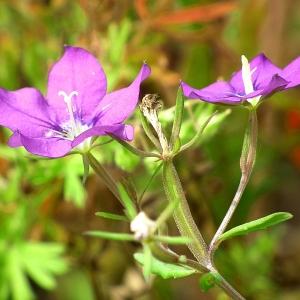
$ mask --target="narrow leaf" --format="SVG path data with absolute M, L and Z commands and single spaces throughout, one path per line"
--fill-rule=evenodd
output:
M 128 220 L 125 216 L 112 213 L 104 212 L 96 212 L 95 214 L 96 216 L 108 219 L 119 221 L 128 221 Z
M 152 256 L 151 269 L 151 273 L 157 275 L 158 275 L 165 279 L 172 278 L 179 278 L 186 277 L 195 273 L 197 271 L 195 270 L 190 268 L 190 267 L 168 263 L 163 262 L 159 260 Z M 142 253 L 136 253 L 135 252 L 134 257 L 141 265 L 144 265 L 145 259 L 144 254 Z
M 126 215 L 127 215 L 130 220 L 134 219 L 137 214 L 137 213 L 135 205 L 129 196 L 124 186 L 120 184 L 118 185 L 118 189 L 122 203 L 125 208 Z
M 89 231 L 84 234 L 95 237 L 99 237 L 105 239 L 120 241 L 135 241 L 134 235 L 130 234 L 122 233 L 118 233 L 102 231 Z
M 171 137 L 170 141 L 172 150 L 174 150 L 174 145 L 178 143 L 179 135 L 181 127 L 183 114 L 184 106 L 184 99 L 182 91 L 183 90 L 179 87 L 177 94 L 176 100 L 175 113 L 173 124 Z
M 194 137 L 187 143 L 182 146 L 180 150 L 181 151 L 183 151 L 189 148 L 195 144 L 196 143 L 197 143 L 205 129 L 211 121 L 213 118 L 218 112 L 219 111 L 215 111 L 212 115 L 208 117 L 206 121 L 200 127 L 198 131 Z
M 233 228 L 226 232 L 221 235 L 219 239 L 219 242 L 234 237 L 234 236 L 245 235 L 251 232 L 252 232 L 265 229 L 285 221 L 292 218 L 292 214 L 285 212 L 277 212 L 259 219 L 243 224 Z
M 158 235 L 160 236 L 155 236 L 153 239 L 160 242 L 170 244 L 188 244 L 192 243 L 192 240 L 190 238 L 181 236 L 175 236 L 177 237 L 171 236 L 166 236 Z
M 157 167 L 153 173 L 151 177 L 148 181 L 145 187 L 138 200 L 138 203 L 140 203 L 143 198 L 144 195 L 153 181 L 156 176 L 160 170 L 163 164 L 161 162 Z

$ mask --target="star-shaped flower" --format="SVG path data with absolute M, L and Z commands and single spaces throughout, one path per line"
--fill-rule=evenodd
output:
M 56 62 L 50 71 L 48 79 L 48 88 L 46 98 L 36 88 L 24 88 L 14 91 L 8 91 L 0 88 L 0 125 L 7 127 L 12 130 L 13 134 L 9 141 L 9 145 L 13 147 L 25 146 L 26 150 L 34 154 L 47 157 L 60 157 L 65 155 L 75 148 L 84 151 L 89 149 L 92 136 L 112 135 L 124 140 L 133 140 L 133 127 L 123 123 L 132 113 L 137 105 L 141 82 L 150 75 L 150 67 L 145 63 L 134 81 L 126 88 L 107 93 L 106 75 L 95 57 L 82 48 L 66 46 L 65 51 L 60 60 Z
M 190 86 L 186 82 L 181 82 L 181 86 L 186 97 L 193 99 L 199 99 L 207 102 L 231 105 L 238 105 L 245 102 L 254 106 L 255 106 L 263 99 L 275 92 L 288 89 L 300 85 L 300 58 L 297 58 L 282 70 L 276 66 L 263 54 L 258 54 L 249 64 L 246 57 L 242 55 L 242 68 L 239 72 L 234 73 L 229 81 L 220 80 L 202 89 L 196 89 Z

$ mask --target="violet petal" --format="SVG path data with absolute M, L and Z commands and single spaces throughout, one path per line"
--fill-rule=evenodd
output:
M 197 89 L 193 88 L 186 83 L 181 81 L 181 86 L 184 94 L 187 98 L 194 99 L 199 99 L 204 101 L 213 103 L 232 104 L 238 104 L 242 101 L 240 97 L 236 96 L 234 91 L 230 85 L 225 81 L 218 81 L 202 89 Z
M 263 89 L 272 79 L 273 75 L 281 73 L 281 69 L 276 66 L 263 54 L 259 54 L 254 58 L 250 62 L 250 67 L 252 72 L 252 79 L 254 90 Z M 235 90 L 237 94 L 243 95 L 245 94 L 244 83 L 242 77 L 242 72 L 241 70 L 235 73 L 234 73 L 229 83 Z
M 112 92 L 104 96 L 99 105 L 95 114 L 96 125 L 102 125 L 122 123 L 126 119 L 130 116 L 136 107 L 139 98 L 140 86 L 143 80 L 144 80 L 149 76 L 151 71 L 149 66 L 144 63 L 140 71 L 135 79 L 127 88 L 123 88 Z
M 298 57 L 285 67 L 280 75 L 288 81 L 289 81 L 289 83 L 286 87 L 286 89 L 288 89 L 300 85 L 300 57 Z
M 23 135 L 20 135 L 20 137 L 22 144 L 28 152 L 30 152 L 36 155 L 38 155 L 51 158 L 61 157 L 65 155 L 72 149 L 70 140 L 63 139 L 52 137 L 54 138 L 30 138 Z
M 52 67 L 49 73 L 47 99 L 49 104 L 54 107 L 57 112 L 57 120 L 60 124 L 70 119 L 64 97 L 58 94 L 62 92 L 69 96 L 73 92 L 77 92 L 79 95 L 74 95 L 71 99 L 76 119 L 77 118 L 86 123 L 90 121 L 94 111 L 97 106 L 106 93 L 106 76 L 101 66 L 95 57 L 87 51 L 82 48 L 67 46 L 63 55 Z
M 51 114 L 53 114 L 41 93 L 37 90 L 33 88 L 24 88 L 14 91 L 7 91 L 3 89 L 0 89 L 0 124 L 14 131 L 18 130 L 20 133 L 30 137 L 41 137 L 54 126 L 51 120 Z

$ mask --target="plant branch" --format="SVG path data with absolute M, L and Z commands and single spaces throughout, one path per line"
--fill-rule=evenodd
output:
M 239 203 L 245 189 L 249 181 L 253 168 L 255 162 L 257 143 L 257 117 L 255 109 L 251 109 L 249 114 L 249 118 L 248 125 L 245 132 L 243 146 L 240 160 L 241 176 L 240 182 L 235 195 L 229 208 L 225 216 L 213 238 L 210 244 L 209 249 L 210 258 L 212 259 L 214 253 L 218 246 L 220 236 L 224 233 Z
M 163 180 L 165 192 L 167 198 L 170 203 L 175 202 L 174 217 L 176 224 L 182 236 L 189 237 L 193 242 L 187 245 L 190 250 L 199 263 L 206 266 L 208 262 L 208 255 L 207 246 L 202 236 L 195 223 L 189 208 L 186 198 L 177 173 L 172 161 L 168 160 L 164 161 L 163 170 Z

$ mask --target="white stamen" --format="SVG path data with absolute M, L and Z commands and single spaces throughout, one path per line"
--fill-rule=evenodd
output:
M 58 95 L 64 97 L 64 102 L 66 103 L 68 111 L 69 112 L 71 125 L 74 133 L 74 136 L 77 136 L 78 134 L 78 130 L 75 119 L 73 110 L 72 101 L 72 97 L 74 96 L 78 96 L 78 92 L 76 91 L 72 91 L 69 95 L 64 91 L 60 91 L 59 90 Z
M 250 65 L 247 59 L 244 55 L 241 56 L 242 66 L 242 77 L 245 89 L 245 94 L 248 94 L 254 91 L 252 80 L 251 76 L 252 74 L 255 70 L 251 71 Z

